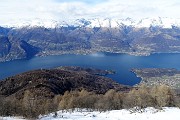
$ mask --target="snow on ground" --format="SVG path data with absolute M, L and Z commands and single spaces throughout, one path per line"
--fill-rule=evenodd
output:
M 93 111 L 94 112 L 89 112 L 85 110 L 80 111 L 76 110 L 73 112 L 71 111 L 67 112 L 59 111 L 57 112 L 57 116 L 55 118 L 55 114 L 53 113 L 44 116 L 40 116 L 40 120 L 180 120 L 180 109 L 178 108 L 163 108 L 163 110 L 159 110 L 152 108 L 146 108 L 146 109 L 134 112 L 132 109 L 128 110 L 122 109 L 124 110 L 115 110 L 103 112 Z
M 0 117 L 0 120 L 26 120 L 22 118 L 24 117 Z
M 77 109 L 73 112 L 71 111 L 73 110 L 65 111 L 59 111 L 58 110 L 57 115 L 55 118 L 55 113 L 51 113 L 47 115 L 41 116 L 39 116 L 39 120 L 180 120 L 180 109 L 172 107 L 173 108 L 167 107 L 160 110 L 152 108 L 147 108 L 142 110 L 138 110 L 134 111 L 136 109 L 131 109 L 127 110 L 123 109 L 124 110 L 115 110 L 103 112 L 95 111 L 90 112 L 84 109 L 83 110 Z M 0 120 L 26 120 L 21 117 L 0 117 Z

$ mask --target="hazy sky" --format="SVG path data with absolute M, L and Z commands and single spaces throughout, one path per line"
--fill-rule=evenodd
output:
M 155 17 L 159 16 L 162 17 L 180 18 L 180 0 L 0 0 L 0 21 L 1 21 L 11 20 L 18 19 L 41 18 L 46 19 L 62 20 L 78 18 L 98 18 L 102 17 L 107 18 L 125 18 L 130 17 L 136 19 L 136 18 Z

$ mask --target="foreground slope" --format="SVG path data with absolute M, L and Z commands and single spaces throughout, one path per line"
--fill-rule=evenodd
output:
M 138 111 L 134 112 L 131 110 L 124 110 L 126 109 L 120 110 L 114 110 L 110 111 L 102 112 L 95 111 L 89 112 L 85 110 L 71 112 L 71 111 L 64 112 L 60 111 L 57 112 L 57 116 L 55 118 L 55 114 L 53 113 L 47 115 L 41 116 L 40 114 L 39 119 L 40 120 L 170 120 L 170 119 L 174 120 L 178 120 L 180 119 L 179 112 L 180 114 L 180 109 L 178 108 L 171 108 L 165 107 L 167 108 L 163 108 L 163 110 L 159 110 L 152 108 L 147 108 L 143 110 L 141 111 L 143 112 Z M 0 119 L 7 120 L 27 120 L 20 117 L 0 117 Z

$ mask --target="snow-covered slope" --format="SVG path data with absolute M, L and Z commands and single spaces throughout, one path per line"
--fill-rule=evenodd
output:
M 179 117 L 180 111 L 180 109 L 178 108 L 164 108 L 163 110 L 159 110 L 152 108 L 146 108 L 145 110 L 133 112 L 132 110 L 124 110 L 126 109 L 120 110 L 115 110 L 103 112 L 99 112 L 95 111 L 91 112 L 87 112 L 86 110 L 81 111 L 83 112 L 78 111 L 72 112 L 66 112 L 58 111 L 58 113 L 56 117 L 55 117 L 54 113 L 48 114 L 50 115 L 41 116 L 40 120 L 180 120 L 180 115 Z
M 70 111 L 58 111 L 56 116 L 55 113 L 51 113 L 47 115 L 41 116 L 40 114 L 39 119 L 40 120 L 180 120 L 180 109 L 178 108 L 173 108 L 167 107 L 160 110 L 159 110 L 152 108 L 147 108 L 142 110 L 136 111 L 133 110 L 135 109 L 124 110 L 126 109 L 120 110 L 115 110 L 103 112 L 94 111 L 90 112 L 86 110 L 80 110 L 76 109 L 75 111 L 68 110 Z M 0 119 L 5 120 L 23 120 L 23 118 L 17 117 L 0 117 Z
M 157 17 L 155 18 L 145 18 L 138 20 L 134 20 L 130 18 L 122 19 L 114 19 L 106 18 L 108 19 L 99 18 L 91 19 L 87 19 L 81 18 L 83 19 L 67 20 L 66 21 L 58 20 L 45 19 L 41 19 L 35 18 L 37 19 L 31 19 L 27 20 L 23 19 L 16 21 L 18 20 L 10 20 L 4 23 L 0 23 L 0 26 L 7 27 L 16 27 L 31 26 L 29 27 L 38 26 L 43 26 L 47 28 L 53 28 L 59 26 L 59 27 L 62 26 L 66 27 L 70 26 L 79 27 L 88 27 L 92 28 L 97 27 L 118 27 L 122 25 L 124 25 L 136 27 L 138 28 L 156 26 L 166 28 L 172 28 L 172 26 L 175 26 L 180 27 L 180 19 L 166 18 Z

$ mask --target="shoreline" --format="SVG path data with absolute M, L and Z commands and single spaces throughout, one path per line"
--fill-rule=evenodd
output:
M 154 53 L 144 54 L 145 53 L 141 54 L 136 54 L 132 53 L 134 54 L 127 52 L 128 53 L 124 52 L 112 52 L 106 51 L 102 52 L 100 51 L 98 52 L 91 52 L 85 53 L 87 52 L 83 53 L 78 53 L 68 52 L 53 54 L 38 54 L 30 58 L 24 58 L 26 57 L 22 58 L 7 59 L 6 58 L 4 59 L 0 58 L 0 63 L 13 61 L 16 60 L 26 60 L 31 59 L 35 57 L 43 57 L 54 56 L 69 55 L 90 55 L 98 53 L 107 54 L 123 54 L 133 56 L 142 57 L 146 57 L 147 55 L 147 57 L 152 55 L 159 54 L 180 54 L 180 52 L 167 52 L 163 53 L 163 52 Z

